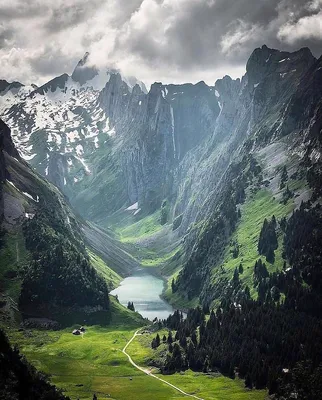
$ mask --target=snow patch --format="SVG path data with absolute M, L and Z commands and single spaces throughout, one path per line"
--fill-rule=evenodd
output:
M 82 164 L 84 168 L 86 173 L 89 174 L 91 174 L 91 171 L 90 170 L 84 161 L 85 160 L 83 160 L 79 157 L 75 156 L 76 159 Z
M 79 144 L 76 146 L 76 152 L 78 156 L 80 156 L 84 153 L 83 146 Z
M 29 213 L 25 213 L 25 217 L 28 219 L 34 219 L 32 218 L 36 215 L 35 214 Z
M 115 133 L 115 128 L 114 127 L 108 131 L 107 132 L 108 135 L 110 136 L 114 136 L 116 132 Z
M 281 60 L 277 63 L 282 63 L 283 62 L 291 60 L 289 59 L 291 58 L 286 58 Z
M 22 156 L 24 160 L 29 161 L 33 159 L 36 155 L 36 154 L 27 155 L 23 153 L 22 152 Z
M 126 207 L 126 211 L 138 210 L 139 206 L 138 208 L 138 202 L 137 202 L 133 204 L 127 208 Z
M 27 197 L 36 202 L 39 202 L 39 197 L 38 194 L 36 199 L 34 198 L 33 197 L 33 196 L 26 192 L 22 192 L 22 194 L 23 194 Z
M 14 184 L 14 183 L 8 180 L 6 181 L 12 186 L 19 192 L 21 192 Z
M 67 139 L 68 142 L 70 143 L 74 143 L 75 141 L 75 139 L 80 139 L 79 135 L 77 130 L 74 130 L 66 133 Z
M 219 116 L 218 114 L 217 120 L 219 118 L 222 112 L 222 105 L 218 100 L 218 105 L 220 109 Z

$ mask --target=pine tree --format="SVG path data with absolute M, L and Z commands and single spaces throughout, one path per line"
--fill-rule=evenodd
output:
M 274 263 L 275 257 L 274 250 L 277 250 L 278 245 L 277 237 L 275 227 L 276 229 L 276 220 L 274 214 L 270 222 L 265 218 L 260 234 L 258 245 L 258 250 L 259 254 L 266 256 L 266 260 L 271 263 Z
M 205 315 L 209 315 L 210 313 L 210 309 L 208 304 L 207 304 L 203 306 L 203 312 Z
M 191 335 L 191 339 L 193 344 L 195 345 L 193 346 L 197 346 L 197 335 L 195 330 L 194 330 Z
M 238 270 L 239 269 L 235 268 L 233 278 L 233 283 L 236 287 L 239 283 L 239 275 Z
M 173 277 L 171 284 L 172 292 L 175 293 L 177 289 L 176 282 L 175 284 L 175 280 Z
M 250 294 L 250 290 L 248 286 L 246 286 L 244 291 L 246 299 L 250 299 L 251 298 Z

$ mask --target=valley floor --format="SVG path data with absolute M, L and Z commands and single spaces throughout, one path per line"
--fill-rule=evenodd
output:
M 65 393 L 73 400 L 92 400 L 94 392 L 100 400 L 108 398 L 115 399 L 131 399 L 150 400 L 153 396 L 155 400 L 187 399 L 188 397 L 161 381 L 135 368 L 129 361 L 128 356 L 121 351 L 126 347 L 126 351 L 136 364 L 145 369 L 152 370 L 146 363 L 154 355 L 150 345 L 153 335 L 146 333 L 142 335 L 133 336 L 139 327 L 117 324 L 107 328 L 96 326 L 89 327 L 86 333 L 82 336 L 73 336 L 70 328 L 59 331 L 48 331 L 28 330 L 23 332 L 11 330 L 10 337 L 13 344 L 18 344 L 22 352 L 33 365 L 43 372 L 50 374 L 52 383 L 63 389 Z M 153 370 L 156 376 L 187 393 L 206 400 L 246 399 L 253 400 L 264 400 L 266 396 L 266 391 L 245 390 L 243 381 L 238 379 L 232 380 L 221 375 L 204 374 L 187 371 L 183 373 L 165 376 Z

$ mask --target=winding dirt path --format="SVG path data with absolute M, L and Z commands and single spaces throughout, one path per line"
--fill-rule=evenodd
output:
M 198 400 L 204 400 L 204 399 L 191 394 L 185 392 L 178 387 L 157 376 L 153 374 L 147 370 L 139 366 L 133 361 L 131 357 L 126 351 L 127 348 L 135 338 L 137 336 L 141 334 L 139 333 L 142 328 L 138 330 L 137 330 L 132 337 L 127 343 L 124 348 L 123 347 L 122 353 L 126 355 L 130 363 L 137 369 L 151 377 L 156 379 L 162 382 L 176 390 L 182 394 L 186 396 L 191 397 Z

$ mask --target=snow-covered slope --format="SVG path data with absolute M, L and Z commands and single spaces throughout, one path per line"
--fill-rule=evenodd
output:
M 115 70 L 100 70 L 88 65 L 88 52 L 77 65 L 71 77 L 65 74 L 55 78 L 38 88 L 34 86 L 27 87 L 17 82 L 10 84 L 5 81 L 1 81 L 0 90 L 0 112 L 5 122 L 11 127 L 13 139 L 22 157 L 26 160 L 40 173 L 54 183 L 68 194 L 75 191 L 74 186 L 91 173 L 92 158 L 97 148 L 105 146 L 109 136 L 113 135 L 115 131 L 110 127 L 108 118 L 98 101 L 100 90 L 106 86 L 112 74 L 118 74 Z M 125 84 L 130 92 L 136 83 L 146 91 L 145 85 L 134 78 L 124 78 Z

